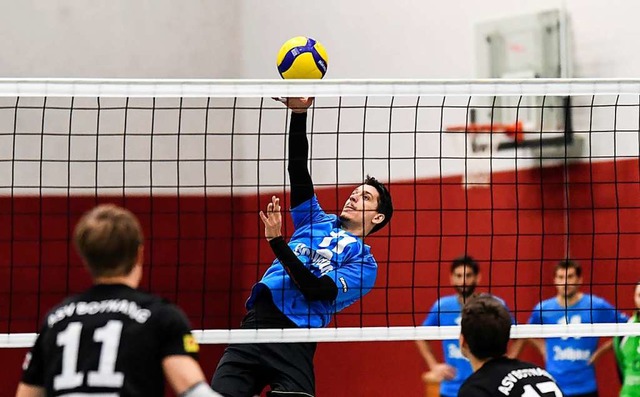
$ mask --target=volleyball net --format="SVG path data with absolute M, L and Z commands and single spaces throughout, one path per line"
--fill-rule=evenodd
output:
M 91 282 L 72 246 L 72 229 L 82 213 L 99 203 L 112 202 L 130 209 L 140 218 L 145 234 L 146 255 L 142 288 L 172 300 L 185 310 L 201 343 L 305 341 L 456 339 L 459 328 L 420 326 L 436 298 L 454 293 L 448 279 L 451 260 L 463 254 L 471 255 L 479 262 L 482 279 L 477 291 L 492 293 L 506 301 L 515 319 L 513 337 L 626 335 L 640 332 L 636 323 L 526 325 L 535 304 L 556 294 L 552 273 L 557 262 L 569 258 L 583 265 L 583 292 L 603 297 L 622 312 L 634 311 L 633 292 L 640 275 L 640 176 L 640 81 L 616 80 L 358 81 L 281 82 L 265 81 L 36 80 L 0 80 L 0 347 L 31 346 L 45 312 L 69 294 L 85 290 Z M 325 329 L 238 330 L 248 292 L 274 260 L 258 214 L 276 193 L 288 209 L 286 157 L 289 111 L 271 97 L 317 97 L 308 117 L 309 166 L 320 202 L 327 213 L 337 213 L 353 188 L 371 174 L 389 186 L 395 210 L 392 222 L 383 230 L 366 238 L 380 267 L 373 291 L 339 314 Z M 287 209 L 284 235 L 291 236 L 293 229 Z

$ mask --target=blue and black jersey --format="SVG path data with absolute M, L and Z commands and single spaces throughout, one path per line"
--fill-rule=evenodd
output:
M 288 168 L 291 186 L 291 210 L 295 231 L 287 245 L 282 241 L 272 241 L 271 245 L 277 257 L 262 278 L 253 288 L 246 305 L 249 310 L 253 309 L 257 299 L 263 299 L 263 290 L 268 288 L 275 307 L 299 327 L 308 328 L 326 327 L 333 315 L 358 300 L 372 289 L 377 275 L 377 264 L 368 247 L 360 238 L 342 229 L 338 216 L 325 213 L 318 202 L 307 166 L 308 158 L 308 141 L 306 135 L 307 114 L 292 114 L 289 135 L 289 159 Z
M 360 238 L 340 229 L 340 222 L 337 216 L 326 214 L 319 205 L 315 195 L 311 199 L 292 209 L 291 213 L 296 229 L 288 245 L 307 269 L 317 277 L 328 276 L 334 281 L 338 291 L 336 299 L 332 301 L 309 301 L 295 284 L 280 261 L 276 258 L 259 283 L 254 286 L 247 304 L 248 309 L 253 308 L 253 301 L 262 288 L 269 288 L 276 307 L 299 327 L 314 328 L 327 326 L 333 315 L 358 300 L 372 289 L 377 275 L 377 264 L 370 251 L 370 247 L 364 244 Z

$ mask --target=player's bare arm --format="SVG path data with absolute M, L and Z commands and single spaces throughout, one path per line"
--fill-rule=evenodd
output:
M 177 395 L 187 397 L 219 397 L 219 394 L 213 392 L 206 382 L 204 375 L 197 361 L 193 357 L 182 355 L 173 355 L 165 358 L 162 363 L 163 370 L 167 378 L 168 383 L 173 389 Z
M 16 393 L 16 397 L 45 397 L 45 390 L 41 387 L 26 384 L 21 382 L 18 387 Z

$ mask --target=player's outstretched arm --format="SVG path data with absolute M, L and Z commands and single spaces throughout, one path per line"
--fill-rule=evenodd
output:
M 218 393 L 214 392 L 205 381 L 204 375 L 198 362 L 193 357 L 182 355 L 172 355 L 165 358 L 162 363 L 163 369 L 168 382 L 178 396 L 183 397 L 221 397 Z
M 265 226 L 265 237 L 269 242 L 272 250 L 287 272 L 292 280 L 307 300 L 326 300 L 333 301 L 337 297 L 338 291 L 336 284 L 330 277 L 325 275 L 318 278 L 308 269 L 302 263 L 284 240 L 281 231 L 282 219 L 279 198 L 272 196 L 272 202 L 268 204 L 266 212 L 260 211 L 260 217 Z
M 307 130 L 307 109 L 313 104 L 313 98 L 279 98 L 278 100 L 290 108 L 292 112 L 289 131 L 288 166 L 288 170 L 291 187 L 291 208 L 295 208 L 300 204 L 312 198 L 314 194 L 313 182 L 308 169 L 308 156 L 309 146 L 306 134 Z
M 16 393 L 16 397 L 45 397 L 45 392 L 44 388 L 37 386 L 29 385 L 21 382 L 18 386 Z

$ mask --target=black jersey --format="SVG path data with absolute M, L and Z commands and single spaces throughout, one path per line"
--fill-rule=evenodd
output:
M 35 344 L 25 359 L 22 381 L 27 384 L 45 388 L 47 396 L 56 396 L 75 393 L 99 393 L 103 395 L 134 396 L 164 396 L 164 380 L 162 360 L 169 355 L 188 355 L 196 358 L 198 347 L 191 333 L 188 321 L 180 309 L 158 297 L 136 290 L 124 285 L 102 285 L 94 286 L 83 294 L 69 298 L 51 310 L 47 315 Z
M 488 361 L 465 381 L 459 390 L 458 397 L 557 397 L 563 397 L 562 393 L 552 377 L 548 372 L 532 364 L 513 359 L 503 357 Z

